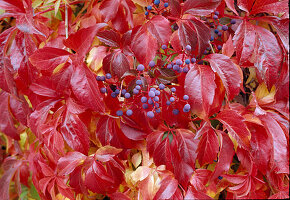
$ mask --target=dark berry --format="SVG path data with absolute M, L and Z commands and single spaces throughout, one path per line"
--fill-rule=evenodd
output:
M 149 108 L 148 107 L 148 104 L 144 104 L 141 106 L 145 109 Z
M 149 111 L 148 113 L 147 111 L 147 117 L 152 118 L 154 118 L 154 114 L 153 111 Z
M 133 111 L 129 109 L 129 110 L 126 111 L 126 115 L 129 116 L 131 116 L 133 113 Z
M 173 109 L 173 111 L 172 111 L 174 115 L 178 115 L 179 114 L 179 110 L 177 109 Z
M 178 59 L 176 61 L 176 65 L 182 65 L 183 64 L 182 60 Z
M 188 51 L 191 51 L 191 46 L 190 45 L 186 45 L 185 49 Z
M 135 88 L 133 90 L 133 94 L 138 94 L 139 92 L 139 90 Z
M 158 90 L 156 90 L 155 93 L 156 96 L 159 96 L 160 95 L 160 91 Z
M 232 24 L 236 24 L 236 20 L 234 19 L 233 19 L 229 22 Z
M 167 67 L 168 69 L 172 69 L 172 65 L 170 64 L 168 64 Z
M 188 100 L 189 98 L 189 96 L 188 95 L 184 95 L 183 98 L 184 100 Z
M 135 89 L 136 88 L 138 90 L 142 89 L 141 88 L 141 86 L 140 85 L 136 85 Z
M 155 102 L 159 101 L 159 97 L 157 96 L 155 96 L 154 99 Z
M 179 70 L 179 66 L 178 65 L 174 65 L 173 68 L 173 70 L 178 71 Z
M 187 73 L 189 71 L 188 67 L 184 67 L 183 70 L 184 73 Z
M 220 33 L 219 31 L 218 36 L 221 37 L 222 35 L 221 31 Z
M 223 31 L 227 31 L 228 30 L 228 26 L 224 25 L 223 24 L 222 29 Z
M 150 61 L 149 64 L 150 67 L 154 67 L 155 66 L 155 62 L 154 61 Z
M 142 81 L 141 80 L 137 80 L 136 83 L 137 85 L 141 85 L 142 83 Z
M 170 99 L 170 102 L 174 102 L 175 98 L 174 97 L 170 97 L 169 101 Z
M 214 13 L 215 15 L 219 15 L 219 11 L 215 11 Z
M 191 63 L 195 63 L 196 62 L 196 58 L 192 58 L 191 61 Z
M 171 92 L 175 93 L 176 92 L 176 88 L 174 86 L 172 89 L 171 87 Z
M 112 94 L 111 92 L 111 97 L 114 98 L 118 97 L 117 96 L 117 95 L 114 91 Z
M 214 14 L 213 19 L 218 19 L 218 17 L 219 16 L 215 15 Z
M 142 97 L 141 100 L 142 103 L 146 103 L 147 102 L 147 98 L 146 97 Z
M 170 5 L 167 3 L 168 2 L 164 3 L 164 7 L 166 8 Z
M 152 98 L 148 99 L 148 104 L 153 105 L 154 103 L 152 99 L 150 99 Z
M 159 83 L 159 89 L 163 90 L 164 88 L 165 90 L 165 85 L 161 83 L 160 85 Z
M 222 48 L 221 44 L 220 46 L 219 44 L 217 47 L 218 50 L 221 50 Z
M 147 10 L 145 13 L 146 16 L 150 14 L 149 13 Z
M 143 71 L 144 69 L 144 65 L 140 64 L 137 66 L 137 70 L 139 71 Z
M 118 116 L 122 116 L 123 115 L 123 111 L 119 110 L 116 112 L 117 117 Z
M 117 88 L 114 92 L 114 93 L 119 94 L 120 92 L 119 88 L 118 90 Z
M 222 176 L 218 176 L 218 179 L 221 180 L 224 178 Z
M 152 10 L 152 6 L 150 4 L 147 8 L 147 10 Z
M 124 95 L 125 95 L 126 91 L 127 93 L 126 89 L 122 89 L 121 94 Z
M 185 64 L 190 64 L 190 59 L 186 59 L 185 62 Z
M 217 29 L 216 28 L 214 32 L 217 34 L 219 33 L 219 30 Z
M 160 108 L 159 108 L 155 110 L 157 112 L 155 113 L 160 113 L 161 112 Z
M 160 3 L 160 0 L 154 0 L 154 4 L 157 5 L 161 4 Z
M 163 50 L 167 49 L 167 46 L 166 45 L 162 45 L 161 47 Z
M 214 36 L 211 36 L 210 41 L 213 41 L 214 40 Z
M 171 103 L 172 102 L 168 101 L 165 103 L 169 106 Z
M 106 79 L 111 79 L 112 77 L 113 76 L 109 73 L 108 73 L 104 76 L 106 76 Z
M 102 87 L 101 89 L 100 87 L 100 92 L 102 93 L 106 93 L 107 92 L 106 88 Z
M 124 97 L 125 95 L 125 99 L 126 97 L 127 99 L 131 97 L 130 93 L 125 93 Z

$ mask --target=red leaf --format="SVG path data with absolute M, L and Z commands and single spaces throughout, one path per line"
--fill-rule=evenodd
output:
M 40 84 L 38 84 L 34 82 L 30 85 L 29 89 L 36 94 L 42 96 L 54 98 L 58 96 L 58 95 L 55 90 L 52 89 L 44 85 Z
M 213 162 L 213 160 L 216 160 L 218 151 L 219 151 L 219 146 L 218 139 L 213 129 L 209 129 L 206 133 L 204 133 L 198 145 L 197 153 L 198 152 L 197 158 L 199 162 L 200 166 L 202 166 L 205 164 L 209 164 Z
M 230 59 L 234 53 L 235 52 L 233 43 L 232 36 L 230 35 L 226 43 L 223 44 L 222 50 L 222 54 L 223 54 L 229 57 Z
M 175 17 L 179 17 L 181 13 L 181 5 L 180 0 L 169 0 L 170 14 Z
M 277 15 L 280 13 L 286 13 L 286 17 L 288 15 L 289 18 L 289 9 L 287 9 L 288 5 L 289 2 L 286 0 L 280 0 L 282 1 L 276 0 L 267 0 L 269 1 L 257 0 L 259 1 L 255 1 L 255 5 L 254 3 L 253 6 L 250 12 L 251 16 L 252 15 L 260 13 L 274 13 L 272 14 Z
M 201 21 L 194 17 L 189 15 L 184 15 L 186 16 L 183 16 L 182 20 L 178 21 L 177 23 L 179 27 L 178 32 L 180 41 L 183 48 L 185 49 L 186 46 L 189 45 L 191 46 L 191 51 L 198 55 L 202 54 L 204 51 L 209 45 L 209 40 L 211 36 L 209 27 L 207 26 Z
M 81 121 L 77 115 L 67 112 L 63 123 L 60 128 L 60 130 L 66 142 L 71 148 L 84 154 L 87 154 L 89 149 L 89 133 L 85 124 Z
M 224 110 L 217 115 L 216 119 L 220 121 L 228 131 L 237 141 L 239 145 L 247 149 L 248 149 L 250 145 L 250 141 L 251 135 L 244 121 L 246 120 L 240 115 L 236 112 L 231 110 Z
M 213 71 L 208 66 L 194 65 L 187 74 L 185 80 L 185 92 L 189 97 L 189 102 L 191 106 L 191 110 L 201 118 L 207 118 L 209 115 L 210 111 L 210 107 L 212 104 L 214 100 L 216 86 L 214 82 L 215 78 L 215 75 Z
M 92 42 L 94 38 L 97 34 L 99 30 L 106 26 L 108 24 L 103 23 L 99 23 L 90 27 L 81 29 L 77 31 L 77 32 L 70 35 L 64 42 L 64 43 L 67 47 L 72 49 L 77 52 L 78 56 L 81 58 L 83 58 L 89 50 L 91 46 Z
M 39 49 L 33 53 L 30 57 L 30 62 L 36 67 L 41 70 L 51 71 L 51 72 L 59 65 L 68 61 L 70 53 L 62 49 L 55 48 L 51 47 L 45 47 L 41 49 Z
M 248 63 L 253 63 L 256 68 L 258 72 L 257 74 L 262 80 L 266 82 L 269 88 L 278 81 L 278 75 L 281 68 L 282 60 L 282 52 L 280 47 L 275 36 L 271 32 L 264 28 L 257 26 L 253 25 L 249 22 L 243 21 L 238 28 L 233 39 L 237 57 L 241 65 L 252 65 Z
M 106 56 L 103 60 L 103 69 L 104 69 L 106 73 L 112 73 L 110 74 L 115 75 L 119 78 L 121 78 L 125 72 L 129 71 L 130 67 L 130 64 L 126 56 L 119 50 L 118 50 Z
M 170 39 L 170 37 L 172 33 L 170 25 L 170 22 L 164 17 L 160 15 L 156 15 L 149 21 L 146 24 L 148 30 L 157 40 L 160 46 L 164 44 L 167 45 Z
M 98 85 L 91 71 L 89 71 L 85 65 L 81 64 L 82 65 L 76 66 L 71 78 L 70 83 L 74 94 L 81 103 L 85 106 L 95 111 L 104 112 L 104 108 L 103 99 L 99 90 Z
M 199 15 L 204 16 L 208 15 L 214 11 L 218 6 L 220 4 L 221 0 L 189 0 L 184 3 L 184 8 L 183 8 L 185 13 L 188 13 L 192 15 Z
M 116 32 L 112 30 L 103 30 L 105 31 L 100 31 L 97 35 L 97 36 L 100 40 L 102 42 L 109 46 L 113 47 L 117 47 L 120 46 L 121 39 L 119 34 Z
M 23 96 L 21 96 L 18 98 L 12 95 L 10 95 L 9 102 L 9 108 L 12 114 L 15 118 L 16 119 L 24 125 L 27 126 L 27 119 L 28 117 L 31 113 L 31 109 L 30 109 L 28 104 Z
M 198 191 L 194 188 L 191 186 L 190 186 L 187 191 L 185 196 L 184 199 L 205 199 L 209 200 L 207 199 L 213 199 L 204 193 L 199 191 Z
M 125 124 L 126 123 L 120 122 L 120 127 L 126 137 L 132 140 L 136 141 L 145 139 L 147 135 L 147 133 L 143 132 L 143 131 L 130 126 Z
M 207 183 L 212 172 L 210 170 L 204 169 L 196 169 L 193 176 L 192 177 L 190 181 L 191 184 L 199 191 L 206 191 L 206 187 L 205 186 Z
M 178 188 L 178 182 L 173 176 L 169 175 L 162 179 L 162 180 L 160 184 L 161 185 L 154 198 L 154 200 L 161 199 L 171 199 L 175 192 Z
M 158 48 L 156 39 L 148 32 L 146 28 L 142 27 L 140 28 L 139 28 L 135 34 L 132 34 L 132 39 L 131 48 L 133 52 L 137 59 L 141 64 L 148 65 L 150 61 L 154 59 L 156 52 L 156 51 Z
M 241 85 L 242 83 L 242 78 L 241 76 L 242 72 L 240 68 L 234 64 L 230 58 L 222 54 L 211 54 L 205 57 L 206 61 L 210 62 L 211 67 L 215 73 L 216 72 L 219 75 L 227 92 L 228 98 L 230 100 L 232 100 L 235 96 L 239 94 Z
M 235 0 L 225 0 L 226 4 L 229 9 L 231 9 L 231 11 L 232 11 L 237 15 L 239 15 L 236 10 L 235 8 L 234 1 Z
M 77 166 L 79 166 L 86 158 L 87 157 L 83 154 L 79 152 L 69 152 L 66 156 L 62 157 L 58 160 L 57 167 L 60 172 L 58 173 L 60 176 L 65 175 L 67 175 L 73 172 Z

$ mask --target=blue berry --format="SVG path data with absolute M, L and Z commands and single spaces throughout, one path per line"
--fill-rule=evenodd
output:
M 118 90 L 117 88 L 114 92 L 114 93 L 119 94 L 120 92 L 119 88 Z
M 159 103 L 155 103 L 155 107 L 158 108 L 159 108 Z
M 214 14 L 213 19 L 218 19 L 218 17 L 219 16 L 215 15 Z
M 168 101 L 165 103 L 169 106 L 171 103 L 172 102 Z
M 195 63 L 196 62 L 196 58 L 192 58 L 191 61 L 191 63 Z
M 191 46 L 190 45 L 186 45 L 185 49 L 188 51 L 191 51 Z
M 222 176 L 218 176 L 218 179 L 221 180 L 224 178 Z
M 107 92 L 106 88 L 102 87 L 101 89 L 100 87 L 100 92 L 102 93 L 106 93 Z
M 190 110 L 190 105 L 188 104 L 186 104 L 183 109 L 184 112 L 189 112 Z
M 229 22 L 232 24 L 236 24 L 236 20 L 234 19 L 233 19 Z
M 125 95 L 125 99 L 126 97 L 127 99 L 131 97 L 130 93 L 125 93 L 124 97 Z
M 203 64 L 203 60 L 202 60 L 197 63 L 201 65 Z
M 175 93 L 176 92 L 176 88 L 174 86 L 172 89 L 171 87 L 171 92 Z
M 172 111 L 174 115 L 178 115 L 179 114 L 179 110 L 177 109 L 173 109 L 173 111 Z
M 125 95 L 126 91 L 127 93 L 126 89 L 122 89 L 121 94 L 124 95 Z
M 184 67 L 183 70 L 184 73 L 187 73 L 189 71 L 188 67 Z
M 142 89 L 141 88 L 141 86 L 140 85 L 136 85 L 135 89 L 136 88 L 138 90 Z
M 136 84 L 138 85 L 142 85 L 142 81 L 140 80 L 136 80 Z
M 179 66 L 178 65 L 174 65 L 173 68 L 173 70 L 178 71 L 179 70 Z
M 164 90 L 165 89 L 165 85 L 161 83 L 160 85 L 159 83 L 159 88 L 160 90 Z
M 100 81 L 105 81 L 105 76 L 100 76 Z
M 98 81 L 100 81 L 100 76 L 97 76 L 96 79 Z
M 143 96 L 141 99 L 142 104 L 143 103 L 146 103 L 147 102 L 147 98 Z
M 150 14 L 149 13 L 147 10 L 145 13 L 146 16 Z
M 217 34 L 219 33 L 219 30 L 217 29 L 216 28 L 214 32 Z
M 154 61 L 150 61 L 149 64 L 150 67 L 154 67 L 155 66 L 155 62 Z
M 153 111 L 149 111 L 148 113 L 147 111 L 147 117 L 152 118 L 154 118 L 154 114 Z
M 172 65 L 170 64 L 168 64 L 167 67 L 168 69 L 172 69 Z
M 152 98 L 148 99 L 148 104 L 153 105 L 154 103 L 152 99 L 150 99 Z
M 162 45 L 161 47 L 163 50 L 167 49 L 167 46 L 166 45 Z
M 143 71 L 144 69 L 144 65 L 140 64 L 137 66 L 137 70 L 139 71 Z
M 227 31 L 228 30 L 228 26 L 224 25 L 223 24 L 222 29 L 223 31 Z
M 155 97 L 155 92 L 154 91 L 150 91 L 148 94 L 148 96 L 153 97 L 151 98 Z
M 182 73 L 183 70 L 180 66 L 177 72 L 179 73 Z
M 123 115 L 123 111 L 119 110 L 116 112 L 117 117 L 118 116 L 122 116 Z
M 157 5 L 161 4 L 160 3 L 160 0 L 154 0 L 154 4 Z
M 214 13 L 215 15 L 219 15 L 219 11 L 215 11 Z
M 152 10 L 152 6 L 150 4 L 147 8 L 147 10 Z
M 222 32 L 219 32 L 218 35 L 220 38 L 222 36 Z
M 190 64 L 190 59 L 186 59 L 185 62 L 185 64 Z
M 214 40 L 214 36 L 211 36 L 210 41 L 213 41 Z
M 176 65 L 182 65 L 183 64 L 182 60 L 178 59 L 176 61 Z
M 164 3 L 164 7 L 166 8 L 170 5 L 167 3 L 168 2 Z
M 133 113 L 133 111 L 129 109 L 129 110 L 126 111 L 126 115 L 129 116 L 131 116 Z
M 160 95 L 160 91 L 158 90 L 156 90 L 155 93 L 156 96 L 159 96 Z
M 220 46 L 219 44 L 217 47 L 218 50 L 221 50 L 222 48 L 221 44 Z
M 138 94 L 139 92 L 139 90 L 135 88 L 133 90 L 133 94 Z
M 174 102 L 175 98 L 174 97 L 170 97 L 169 101 L 170 99 L 170 102 Z
M 157 112 L 155 113 L 160 113 L 161 112 L 160 108 L 159 108 L 155 110 Z
M 104 76 L 106 76 L 106 79 L 111 79 L 112 77 L 113 76 L 109 73 L 108 73 Z
M 206 49 L 203 54 L 206 55 L 208 54 L 208 51 Z
M 144 104 L 141 106 L 145 109 L 148 109 L 148 104 Z
M 156 90 L 156 88 L 150 88 L 150 92 L 151 91 L 155 92 Z
M 117 94 L 113 92 L 112 94 L 111 92 L 111 97 L 114 98 L 118 97 L 117 96 Z
M 183 98 L 184 100 L 188 100 L 189 98 L 189 96 L 188 95 L 184 95 Z
M 159 101 L 159 97 L 157 96 L 155 96 L 154 99 L 155 102 Z

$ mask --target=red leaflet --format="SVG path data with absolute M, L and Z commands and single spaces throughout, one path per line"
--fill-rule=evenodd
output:
M 185 196 L 184 199 L 213 199 L 207 195 L 206 194 L 195 189 L 194 187 L 190 186 L 187 191 Z
M 197 158 L 199 162 L 200 166 L 202 166 L 205 164 L 209 164 L 213 162 L 213 160 L 216 160 L 218 151 L 219 151 L 219 146 L 218 139 L 213 129 L 209 129 L 207 132 L 202 135 L 200 142 L 199 142 L 197 151 L 198 153 Z
M 198 65 L 194 65 L 187 74 L 185 80 L 185 92 L 189 97 L 189 102 L 191 106 L 192 111 L 198 115 L 199 117 L 204 119 L 208 117 L 209 117 L 210 111 L 210 107 L 212 104 L 214 100 L 216 86 L 214 81 L 215 77 L 215 73 L 211 70 L 209 66 Z
M 196 169 L 190 181 L 191 184 L 199 191 L 206 191 L 205 185 L 206 185 L 212 172 L 210 170 L 204 169 Z
M 171 199 L 175 192 L 178 188 L 178 182 L 173 176 L 169 175 L 164 178 L 163 179 L 160 184 L 161 185 L 154 198 L 154 200 L 163 199 Z
M 188 45 L 192 46 L 191 47 L 191 51 L 196 55 L 203 53 L 205 49 L 209 46 L 210 33 L 210 29 L 206 25 L 196 18 L 190 15 L 184 15 L 181 20 L 177 22 L 177 23 L 179 27 L 178 32 L 181 45 L 184 49 Z
M 186 1 L 183 8 L 185 13 L 188 13 L 194 15 L 198 15 L 205 16 L 211 13 L 217 8 L 221 1 L 222 0 L 190 0 Z
M 238 15 L 237 11 L 236 11 L 234 3 L 235 3 L 234 0 L 225 0 L 225 2 L 228 8 L 232 11 L 237 15 Z
M 251 5 L 253 6 L 251 9 L 250 14 L 252 15 L 260 13 L 270 13 L 276 15 L 277 15 L 280 13 L 285 13 L 285 15 L 289 17 L 289 10 L 287 9 L 288 3 L 288 1 L 286 0 L 280 0 L 282 1 L 276 0 L 266 0 L 268 1 L 261 0 L 257 0 L 259 1 L 255 1 L 255 3 Z
M 65 45 L 69 48 L 73 49 L 77 53 L 80 58 L 83 58 L 89 50 L 91 46 L 91 44 L 98 31 L 107 25 L 108 24 L 103 23 L 99 23 L 90 27 L 81 29 L 75 33 L 71 34 L 64 42 Z
M 220 121 L 228 131 L 228 133 L 234 137 L 237 141 L 239 145 L 245 148 L 249 148 L 250 142 L 251 134 L 248 129 L 244 121 L 246 120 L 240 115 L 236 112 L 231 110 L 224 110 L 217 115 L 216 119 Z
M 45 47 L 43 48 L 38 50 L 33 53 L 34 54 L 30 56 L 30 62 L 36 67 L 41 70 L 44 70 L 52 72 L 57 66 L 68 61 L 70 53 L 64 50 L 56 48 L 50 47 Z
M 209 62 L 213 71 L 217 73 L 220 77 L 227 92 L 228 98 L 230 100 L 232 100 L 235 96 L 239 94 L 240 89 L 242 82 L 243 76 L 242 78 L 242 73 L 241 69 L 232 62 L 230 58 L 221 54 L 211 54 L 207 56 L 206 55 L 205 60 Z
M 75 68 L 70 81 L 71 86 L 74 94 L 81 103 L 85 106 L 93 110 L 94 111 L 98 111 L 103 112 L 104 110 L 104 105 L 102 99 L 103 99 L 99 90 L 98 85 L 91 71 L 90 72 L 84 64 L 79 64 L 81 65 L 74 66 Z
M 230 58 L 231 58 L 235 51 L 233 43 L 232 36 L 230 35 L 227 41 L 228 42 L 225 42 L 222 48 L 222 53 Z
M 127 72 L 130 68 L 130 64 L 127 58 L 121 51 L 122 50 L 118 50 L 106 56 L 103 60 L 103 66 L 106 73 L 112 73 L 110 74 L 115 75 L 120 78 L 121 78 L 125 72 Z
M 97 36 L 100 40 L 100 41 L 105 43 L 107 45 L 112 47 L 116 47 L 120 46 L 121 39 L 119 34 L 113 30 L 103 30 L 105 31 L 100 31 L 97 35 Z

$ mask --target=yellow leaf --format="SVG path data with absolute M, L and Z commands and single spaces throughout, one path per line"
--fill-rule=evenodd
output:
M 274 102 L 275 100 L 276 89 L 275 86 L 272 87 L 270 91 L 270 93 L 267 87 L 264 83 L 263 83 L 259 85 L 255 92 L 256 97 L 258 101 L 259 105 L 268 104 Z
M 54 12 L 55 10 L 55 17 L 57 14 L 60 6 L 61 0 L 57 0 L 55 3 L 54 9 L 55 7 Z
M 131 159 L 134 166 L 136 168 L 140 165 L 142 160 L 142 156 L 140 152 L 137 153 L 132 156 L 132 159 Z

